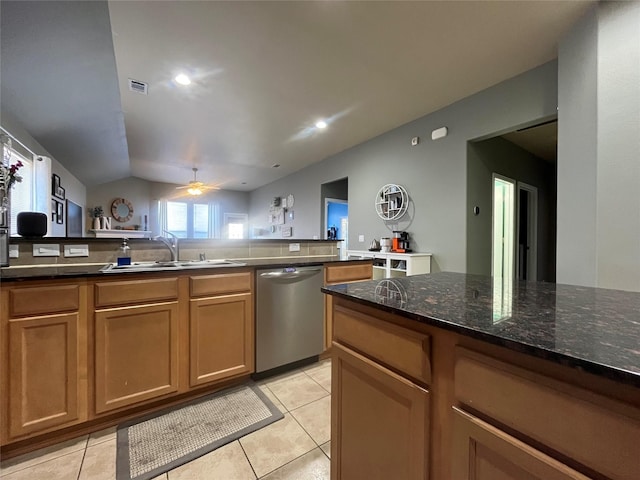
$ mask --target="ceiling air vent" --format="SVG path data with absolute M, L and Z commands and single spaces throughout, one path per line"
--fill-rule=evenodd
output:
M 148 94 L 148 84 L 140 81 L 134 80 L 129 78 L 128 80 L 129 88 L 130 91 L 135 92 L 146 95 Z

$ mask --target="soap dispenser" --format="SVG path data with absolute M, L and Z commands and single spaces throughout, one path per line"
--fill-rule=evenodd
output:
M 118 248 L 117 257 L 117 266 L 131 265 L 131 250 L 128 244 L 128 238 L 123 238 L 121 246 Z

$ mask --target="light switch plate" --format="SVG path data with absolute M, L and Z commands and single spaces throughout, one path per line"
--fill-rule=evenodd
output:
M 33 257 L 60 257 L 60 244 L 33 244 Z
M 64 257 L 89 257 L 89 250 L 88 245 L 64 245 Z
M 300 244 L 298 243 L 290 243 L 289 246 L 289 251 L 292 252 L 296 252 L 300 251 Z
M 363 235 L 359 235 L 358 240 L 360 242 L 364 242 L 365 240 L 365 236 Z
M 19 258 L 19 246 L 17 245 L 10 245 L 9 248 L 9 258 Z

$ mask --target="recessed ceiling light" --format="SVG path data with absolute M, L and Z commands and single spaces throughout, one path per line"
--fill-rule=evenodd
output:
M 316 122 L 315 125 L 318 129 L 323 129 L 327 127 L 327 123 L 325 121 L 321 120 L 320 120 Z
M 190 78 L 185 74 L 183 74 L 181 73 L 175 77 L 175 80 L 178 84 L 183 85 L 189 85 L 191 82 Z

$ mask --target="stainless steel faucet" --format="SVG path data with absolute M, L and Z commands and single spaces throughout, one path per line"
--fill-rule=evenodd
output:
M 164 233 L 169 236 L 169 238 L 164 236 L 158 236 L 151 238 L 154 240 L 159 240 L 169 248 L 170 253 L 171 257 L 171 261 L 177 261 L 179 254 L 178 244 L 179 240 L 177 236 L 168 231 L 163 230 Z

